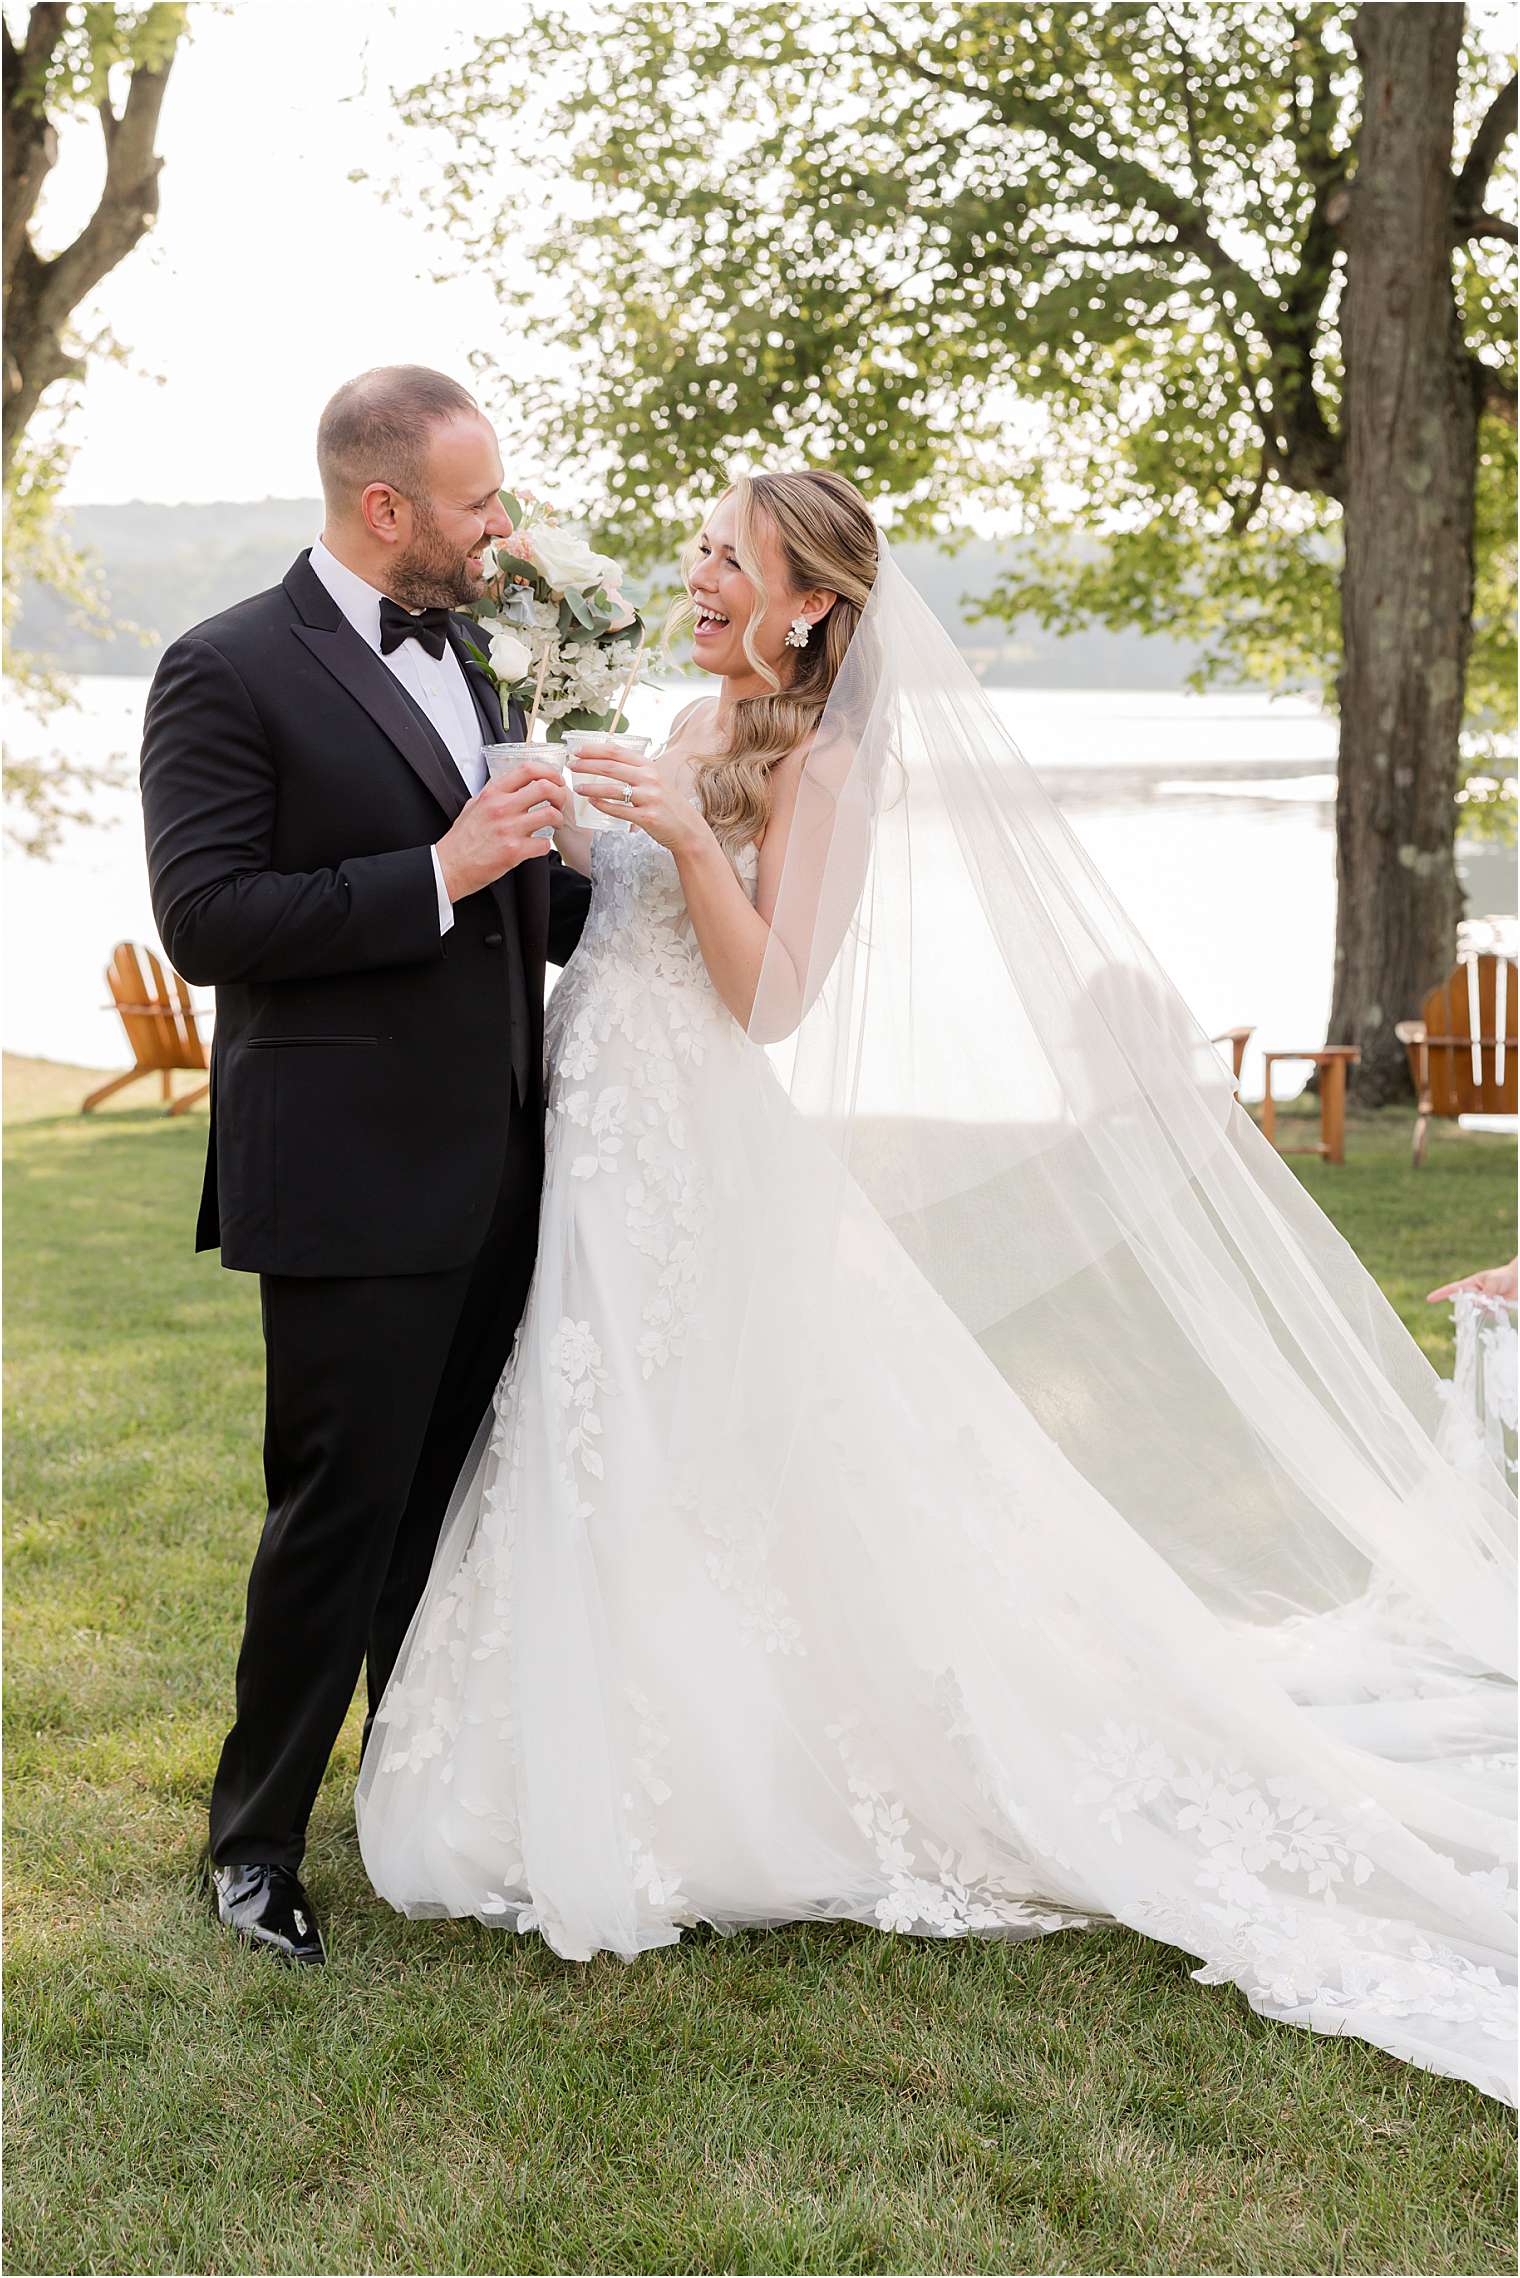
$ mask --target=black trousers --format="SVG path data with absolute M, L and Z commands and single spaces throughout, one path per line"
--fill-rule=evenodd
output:
M 387 1277 L 319 1278 L 260 1276 L 266 1363 L 265 1469 L 269 1511 L 249 1577 L 245 1626 L 236 1671 L 236 1720 L 222 1750 L 210 1803 L 212 1860 L 300 1865 L 310 1811 L 365 1662 L 371 1723 L 428 1575 L 449 1498 L 511 1350 L 533 1272 L 543 1165 L 542 1107 L 515 1103 L 494 1220 L 473 1263 L 448 1273 Z

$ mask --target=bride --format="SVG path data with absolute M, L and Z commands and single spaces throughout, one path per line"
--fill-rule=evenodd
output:
M 366 1746 L 355 1803 L 367 1872 L 394 1908 L 538 1931 L 561 1956 L 634 1955 L 703 1922 L 724 1930 L 834 1917 L 921 1936 L 1026 1936 L 1110 1920 L 1179 1946 L 1268 2016 L 1364 2040 L 1513 2100 L 1512 1645 L 1508 1501 L 1480 1453 L 1442 1453 L 1440 1384 L 1358 1262 L 1245 1115 L 1216 1056 L 1059 818 L 846 480 L 818 472 L 738 481 L 710 517 L 687 565 L 695 659 L 717 682 L 652 760 L 597 758 L 593 805 L 628 829 L 557 832 L 560 854 L 595 880 L 589 920 L 548 1004 L 546 1166 L 536 1275 L 513 1352 L 451 1504 L 431 1575 Z

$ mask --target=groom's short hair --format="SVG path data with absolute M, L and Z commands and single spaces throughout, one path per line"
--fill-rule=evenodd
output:
M 338 515 L 351 510 L 367 484 L 383 481 L 411 500 L 426 500 L 426 466 L 431 433 L 436 426 L 479 410 L 475 399 L 456 381 L 437 371 L 412 364 L 374 368 L 343 384 L 329 400 L 320 418 L 317 439 L 318 466 L 327 510 Z

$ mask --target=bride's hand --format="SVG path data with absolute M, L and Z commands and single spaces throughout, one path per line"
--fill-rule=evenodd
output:
M 661 778 L 649 758 L 626 758 L 583 745 L 577 752 L 570 773 L 575 788 L 599 813 L 633 823 L 677 855 L 696 841 L 708 828 L 705 818 L 683 793 L 675 791 Z M 624 796 L 625 785 L 632 799 Z
M 1520 1267 L 1520 1258 L 1507 1265 L 1483 1270 L 1441 1286 L 1428 1293 L 1426 1302 L 1433 1303 L 1451 1299 L 1466 1291 L 1496 1300 L 1514 1302 L 1517 1294 L 1517 1271 Z

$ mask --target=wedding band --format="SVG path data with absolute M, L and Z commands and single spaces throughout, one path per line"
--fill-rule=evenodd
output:
M 633 790 L 630 785 L 624 784 L 622 791 L 622 796 L 625 803 L 631 804 L 633 800 Z

